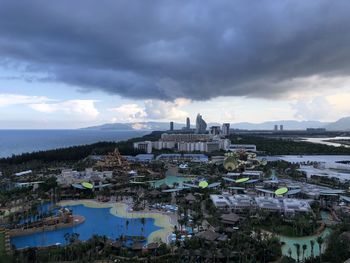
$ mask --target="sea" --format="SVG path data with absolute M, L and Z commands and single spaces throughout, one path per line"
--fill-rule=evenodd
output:
M 23 153 L 54 149 L 79 145 L 90 144 L 102 141 L 111 141 L 115 142 L 143 136 L 150 133 L 150 131 L 137 131 L 133 130 L 129 131 L 95 130 L 81 130 L 77 129 L 75 130 L 0 130 L 0 158 L 16 155 Z

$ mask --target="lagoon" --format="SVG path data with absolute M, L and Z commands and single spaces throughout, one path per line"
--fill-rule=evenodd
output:
M 85 205 L 87 204 L 81 204 L 67 205 L 68 208 L 73 210 L 73 214 L 80 215 L 85 217 L 85 222 L 74 227 L 59 229 L 52 231 L 42 232 L 24 236 L 20 236 L 11 238 L 11 243 L 17 248 L 46 246 L 58 244 L 65 245 L 66 241 L 64 237 L 65 233 L 75 233 L 79 234 L 79 240 L 87 240 L 94 235 L 104 235 L 112 239 L 118 239 L 121 235 L 136 236 L 143 236 L 148 237 L 153 233 L 162 229 L 163 228 L 155 223 L 155 218 L 149 218 L 145 217 L 144 226 L 142 223 L 141 217 L 130 216 L 122 217 L 117 215 L 117 211 L 112 211 L 115 207 L 99 207 L 101 208 Z M 94 204 L 98 204 L 96 201 Z
M 315 257 L 320 255 L 319 247 L 317 241 L 318 236 L 322 236 L 325 240 L 330 233 L 330 229 L 326 228 L 320 235 L 316 235 L 301 237 L 295 237 L 279 236 L 280 241 L 285 243 L 282 247 L 282 255 L 289 256 L 288 250 L 291 249 L 292 255 L 291 253 L 292 258 L 296 260 L 297 258 L 297 252 L 296 247 L 293 245 L 297 243 L 300 245 L 300 250 L 301 252 L 299 258 L 300 260 L 302 256 L 302 247 L 305 243 L 307 245 L 307 249 L 305 251 L 304 257 L 308 259 L 311 255 L 311 248 L 310 241 L 314 239 L 314 247 L 313 252 Z M 324 243 L 322 246 L 322 252 L 324 251 L 325 245 Z

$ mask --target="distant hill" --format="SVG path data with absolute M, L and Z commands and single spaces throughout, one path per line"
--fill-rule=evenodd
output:
M 328 130 L 350 130 L 350 117 L 344 117 L 335 122 L 325 125 L 325 128 Z
M 251 123 L 247 122 L 233 123 L 231 124 L 231 128 L 235 129 L 256 130 L 273 130 L 275 125 L 283 125 L 285 130 L 304 130 L 307 128 L 325 128 L 328 130 L 350 130 L 350 117 L 344 117 L 335 122 L 306 121 L 287 120 L 275 121 L 270 121 L 259 123 Z M 84 128 L 82 129 L 95 130 L 147 130 L 151 131 L 158 130 L 169 130 L 169 122 L 135 122 L 133 123 L 112 123 L 96 126 Z M 174 123 L 174 129 L 180 129 L 186 125 L 183 123 Z M 221 125 L 216 123 L 208 123 L 208 127 L 215 125 Z M 191 126 L 192 128 L 195 126 Z
M 259 130 L 273 130 L 275 125 L 278 125 L 278 129 L 280 124 L 284 126 L 284 129 L 291 130 L 304 130 L 307 128 L 321 128 L 328 124 L 329 123 L 317 121 L 304 121 L 286 120 L 282 120 L 280 121 L 269 121 L 261 123 L 255 123 L 243 122 L 231 124 L 231 127 L 235 129 Z
M 82 129 L 93 130 L 122 130 L 120 131 L 126 130 L 124 131 L 131 130 L 151 130 L 149 131 L 158 130 L 169 130 L 169 122 L 136 122 L 132 123 L 112 123 L 95 126 L 84 128 Z M 174 129 L 180 129 L 185 126 L 184 124 L 176 123 L 174 123 Z

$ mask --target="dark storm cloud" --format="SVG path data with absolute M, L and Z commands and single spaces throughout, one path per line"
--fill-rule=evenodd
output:
M 282 95 L 292 89 L 303 88 L 292 84 L 282 84 L 289 80 L 311 76 L 316 74 L 334 76 L 350 74 L 350 0 L 326 1 L 275 1 L 225 0 L 211 1 L 91 1 L 87 0 L 75 1 L 24 1 L 2 0 L 0 4 L 0 55 L 3 60 L 24 63 L 29 71 L 46 73 L 51 80 L 72 84 L 85 90 L 96 89 L 133 98 L 154 98 L 170 100 L 180 97 L 203 100 L 222 95 L 258 97 L 269 97 Z

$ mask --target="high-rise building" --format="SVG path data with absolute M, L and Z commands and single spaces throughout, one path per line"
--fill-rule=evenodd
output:
M 274 125 L 274 131 L 278 131 L 278 125 Z
M 230 128 L 230 123 L 223 123 L 222 128 L 222 134 L 225 135 L 229 135 L 230 131 L 229 132 Z
M 170 131 L 173 131 L 174 129 L 174 122 L 171 121 L 170 124 Z
M 206 122 L 205 122 L 200 114 L 198 114 L 196 120 L 196 133 L 199 134 L 204 134 L 206 131 L 207 126 Z
M 186 129 L 189 130 L 190 130 L 190 119 L 188 116 L 186 119 Z
M 211 126 L 210 129 L 210 134 L 215 135 L 219 135 L 220 133 L 220 126 Z
M 280 131 L 283 131 L 283 125 L 280 125 Z

